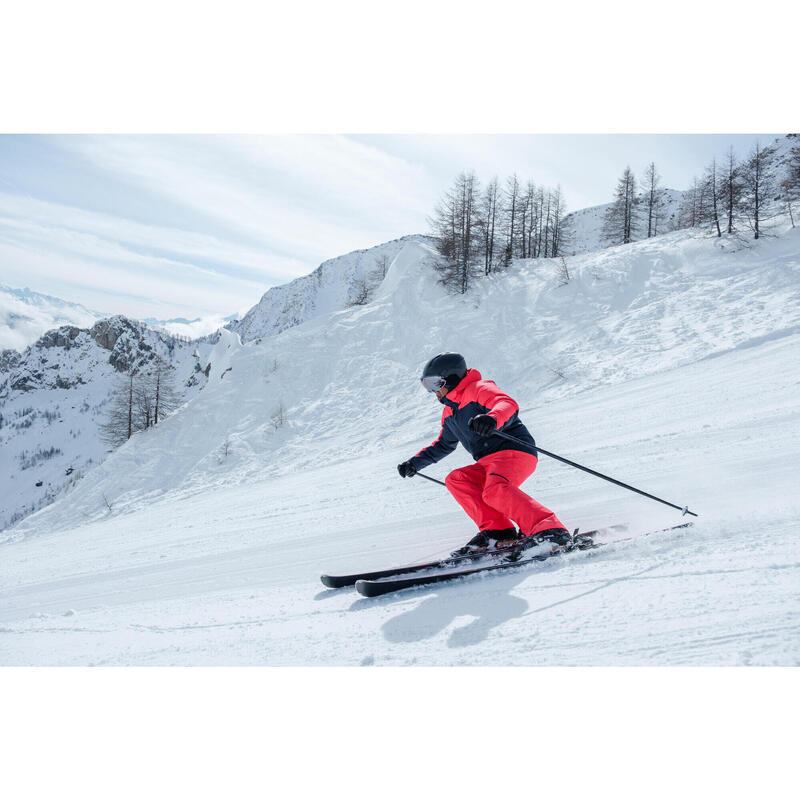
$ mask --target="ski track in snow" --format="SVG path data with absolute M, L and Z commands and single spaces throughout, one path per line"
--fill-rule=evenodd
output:
M 485 294 L 463 300 L 432 294 L 430 277 L 413 270 L 422 249 L 417 243 L 400 252 L 374 303 L 302 325 L 264 343 L 241 347 L 225 336 L 212 357 L 217 368 L 233 369 L 151 434 L 125 445 L 61 500 L 13 528 L 0 546 L 0 665 L 800 665 L 800 551 L 797 476 L 800 465 L 800 393 L 796 235 L 764 245 L 782 264 L 763 263 L 775 285 L 748 311 L 753 275 L 725 273 L 722 256 L 706 242 L 686 244 L 678 235 L 620 250 L 581 256 L 574 283 L 558 296 L 533 265 L 487 282 Z M 693 528 L 622 541 L 531 566 L 366 600 L 350 589 L 326 590 L 319 574 L 396 566 L 447 553 L 471 535 L 471 525 L 444 489 L 421 480 L 399 480 L 394 466 L 436 437 L 440 407 L 418 389 L 414 372 L 435 341 L 446 349 L 458 336 L 445 334 L 444 314 L 460 303 L 474 364 L 522 402 L 522 416 L 541 445 L 701 513 Z M 526 490 L 555 509 L 572 528 L 629 522 L 638 533 L 678 521 L 678 513 L 543 457 Z M 581 305 L 583 293 L 608 307 L 590 326 L 597 347 L 589 347 L 573 316 L 574 335 L 547 340 L 547 307 L 557 318 L 562 305 Z M 480 309 L 503 309 L 491 317 L 504 332 L 513 331 L 532 295 L 549 292 L 519 343 L 496 353 Z M 547 358 L 583 365 L 583 392 L 557 383 L 538 388 Z M 683 270 L 653 271 L 653 256 L 684 257 L 709 281 L 704 294 Z M 288 426 L 277 429 L 268 422 L 273 405 L 287 385 Z M 439 478 L 470 459 L 461 449 L 426 472 Z M 670 306 L 676 283 L 685 283 L 683 299 L 696 294 L 691 315 Z M 409 308 L 425 322 L 418 331 L 390 323 Z M 787 305 L 782 329 L 771 328 L 770 296 Z M 604 268 L 606 285 L 595 286 L 589 272 Z M 230 454 L 223 459 L 218 446 L 230 436 Z M 283 362 L 276 375 L 268 368 L 277 353 Z M 113 500 L 111 513 L 98 499 L 104 494 Z

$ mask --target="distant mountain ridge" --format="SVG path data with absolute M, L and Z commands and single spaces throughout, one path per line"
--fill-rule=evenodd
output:
M 14 296 L 32 306 L 38 306 L 49 305 L 58 308 L 68 308 L 78 310 L 99 318 L 106 316 L 100 312 L 88 309 L 84 306 L 78 303 L 67 301 L 57 297 L 33 291 L 27 287 L 20 289 L 15 289 L 6 285 L 0 284 L 0 292 L 4 292 Z

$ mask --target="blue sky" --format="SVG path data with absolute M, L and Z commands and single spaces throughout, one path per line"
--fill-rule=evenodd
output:
M 721 156 L 731 144 L 742 156 L 757 138 L 766 143 L 775 135 L 439 135 L 287 135 L 247 136 L 0 135 L 0 283 L 50 294 L 105 312 L 159 318 L 227 315 L 251 307 L 269 287 L 308 273 L 325 259 L 411 233 L 426 232 L 426 218 L 441 193 L 461 169 L 474 169 L 481 180 L 516 172 L 521 179 L 563 187 L 569 210 L 608 202 L 619 173 L 629 164 L 637 175 L 654 159 L 667 187 L 685 188 L 713 155 Z

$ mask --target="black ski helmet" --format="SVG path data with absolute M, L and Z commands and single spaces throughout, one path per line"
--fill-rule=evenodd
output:
M 426 389 L 433 391 L 437 390 L 436 384 L 425 379 L 441 378 L 444 382 L 437 387 L 440 388 L 444 385 L 449 390 L 453 389 L 465 376 L 467 369 L 464 357 L 458 353 L 446 352 L 437 355 L 428 361 L 423 370 L 421 380 Z

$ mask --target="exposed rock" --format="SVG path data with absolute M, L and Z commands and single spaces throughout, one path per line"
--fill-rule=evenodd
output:
M 19 364 L 22 357 L 22 354 L 15 350 L 6 349 L 0 352 L 0 373 L 8 372 Z
M 35 347 L 40 348 L 44 348 L 61 347 L 69 350 L 81 332 L 79 328 L 72 326 L 63 326 L 47 332 L 36 342 Z
M 56 379 L 56 387 L 63 389 L 68 389 L 81 384 L 84 384 L 85 382 L 79 375 L 74 379 L 70 381 L 70 380 L 58 375 Z
M 93 339 L 98 345 L 107 350 L 113 350 L 123 330 L 135 330 L 132 324 L 122 317 L 116 316 L 110 319 L 100 321 L 93 326 L 90 333 Z

